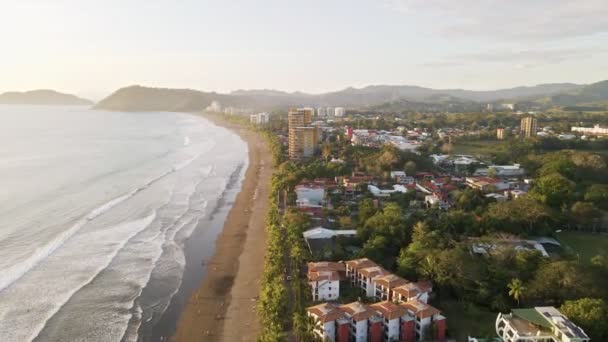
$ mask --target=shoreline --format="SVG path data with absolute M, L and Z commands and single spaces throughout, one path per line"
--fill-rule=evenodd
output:
M 196 113 L 214 124 L 228 129 L 239 135 L 249 146 L 249 164 L 242 182 L 240 191 L 237 195 L 224 223 L 223 228 L 215 243 L 215 250 L 201 284 L 190 296 L 177 322 L 177 329 L 170 341 L 255 341 L 259 328 L 256 309 L 260 278 L 262 274 L 266 242 L 265 218 L 268 207 L 267 199 L 270 191 L 270 180 L 272 173 L 272 160 L 268 145 L 263 137 L 239 125 L 226 122 L 212 116 Z

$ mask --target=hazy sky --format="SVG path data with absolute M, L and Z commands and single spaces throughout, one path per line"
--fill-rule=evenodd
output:
M 135 84 L 154 86 L 191 88 L 224 92 L 241 88 L 267 88 L 316 92 L 373 84 L 411 84 L 441 88 L 487 89 L 552 82 L 593 82 L 608 78 L 608 0 L 246 0 L 0 0 L 0 91 L 50 88 L 96 98 L 123 86 Z

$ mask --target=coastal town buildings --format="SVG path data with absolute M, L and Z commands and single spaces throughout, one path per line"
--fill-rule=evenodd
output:
M 496 331 L 499 337 L 506 342 L 526 341 L 535 342 L 586 342 L 591 340 L 582 329 L 574 324 L 554 307 L 536 307 L 528 309 L 514 309 L 508 314 L 499 313 L 496 320 Z
M 537 119 L 530 116 L 526 117 L 521 119 L 520 132 L 520 133 L 522 137 L 532 137 L 537 135 Z
M 250 122 L 253 124 L 260 125 L 268 123 L 270 115 L 268 113 L 262 112 L 263 113 L 251 114 L 250 117 Z

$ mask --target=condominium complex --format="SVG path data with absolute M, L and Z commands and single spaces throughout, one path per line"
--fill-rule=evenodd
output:
M 315 332 L 322 340 L 333 341 L 375 341 L 404 341 L 411 342 L 427 340 L 445 341 L 446 319 L 439 310 L 427 304 L 432 287 L 431 282 L 411 282 L 387 271 L 369 259 L 363 258 L 339 263 L 329 262 L 308 263 L 308 280 L 312 289 L 313 299 L 317 301 L 322 300 L 337 301 L 340 295 L 340 281 L 347 280 L 353 286 L 360 288 L 367 297 L 380 302 L 368 305 L 358 302 L 342 305 L 331 303 L 324 303 L 308 308 L 308 315 L 316 320 Z
M 290 159 L 300 159 L 310 157 L 313 155 L 320 139 L 320 131 L 318 127 L 310 126 L 314 112 L 314 109 L 310 108 L 302 108 L 298 109 L 290 109 L 288 113 L 289 135 L 289 155 Z
M 526 117 L 522 119 L 521 118 L 521 123 L 520 132 L 521 136 L 525 137 L 529 137 L 536 136 L 537 134 L 537 119 L 532 117 Z
M 314 330 L 315 334 L 323 341 L 342 342 L 375 342 L 396 341 L 411 342 L 432 340 L 442 342 L 446 340 L 446 319 L 439 310 L 423 302 L 415 300 L 399 304 L 389 301 L 384 301 L 372 304 L 364 304 L 359 301 L 343 305 L 331 303 L 324 303 L 307 308 L 308 316 L 313 318 L 316 323 Z
M 496 321 L 496 330 L 499 337 L 506 342 L 526 341 L 535 342 L 586 342 L 591 340 L 583 330 L 574 324 L 554 307 L 536 307 L 529 309 L 513 309 L 510 314 L 498 314 Z

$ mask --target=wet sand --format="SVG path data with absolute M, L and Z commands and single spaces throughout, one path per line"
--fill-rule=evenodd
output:
M 177 324 L 177 331 L 171 340 L 183 342 L 198 341 L 255 341 L 259 328 L 256 308 L 266 243 L 265 218 L 268 207 L 267 199 L 270 191 L 270 180 L 272 173 L 272 159 L 267 143 L 263 137 L 251 131 L 234 124 L 228 123 L 211 116 L 203 116 L 218 125 L 231 129 L 247 142 L 249 147 L 249 165 L 239 192 L 224 224 L 223 230 L 216 241 L 215 253 L 208 263 L 207 272 L 200 287 L 193 292 Z

